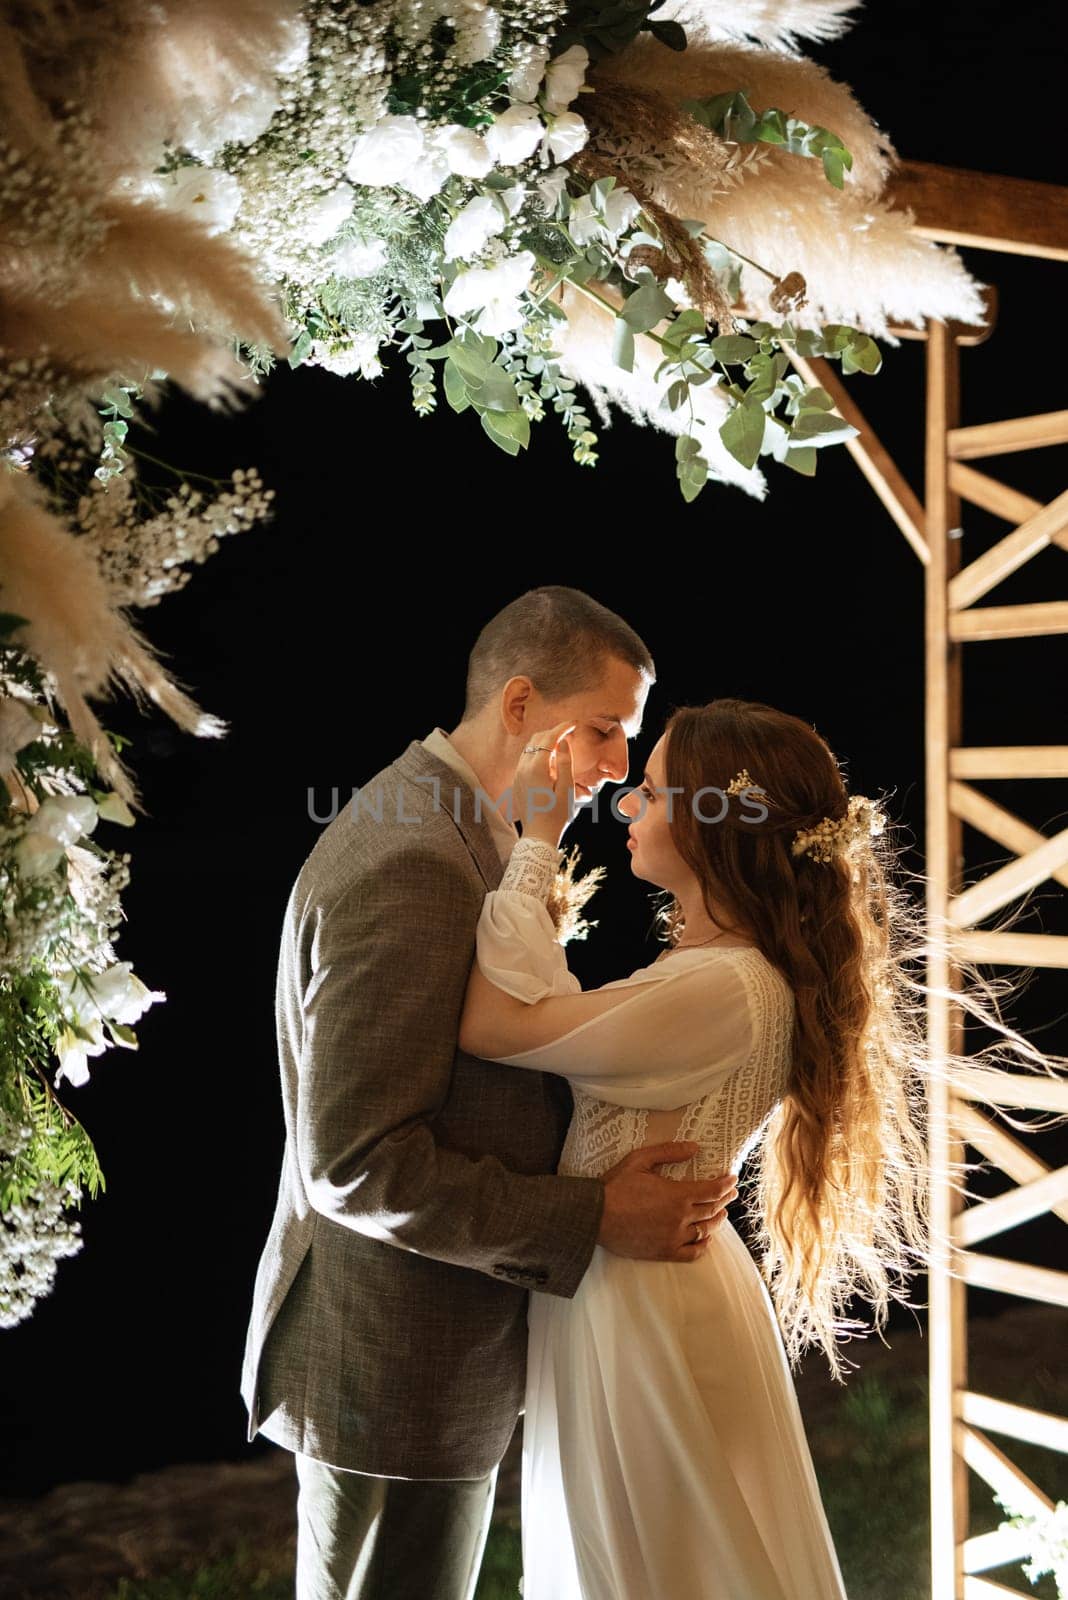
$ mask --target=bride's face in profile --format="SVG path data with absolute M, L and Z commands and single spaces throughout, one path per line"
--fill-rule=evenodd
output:
M 634 875 L 676 893 L 692 875 L 675 848 L 670 829 L 671 808 L 685 802 L 679 794 L 666 794 L 665 741 L 663 735 L 648 757 L 640 785 L 616 802 L 618 811 L 628 818 L 628 846 Z

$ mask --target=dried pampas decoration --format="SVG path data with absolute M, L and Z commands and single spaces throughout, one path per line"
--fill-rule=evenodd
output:
M 563 945 L 574 939 L 585 939 L 590 929 L 597 926 L 597 921 L 587 922 L 581 915 L 582 910 L 605 876 L 607 870 L 602 866 L 594 867 L 577 880 L 575 874 L 579 859 L 578 847 L 573 845 L 565 853 L 557 871 L 546 902 L 546 907 L 555 927 L 558 942 Z
M 151 700 L 187 732 L 215 738 L 227 733 L 227 724 L 201 711 L 161 669 L 152 646 L 112 603 L 107 586 L 90 551 L 47 509 L 43 490 L 29 476 L 8 471 L 0 476 L 0 608 L 28 619 L 16 642 L 40 663 L 51 698 L 60 701 L 75 736 L 92 752 L 100 774 L 126 802 L 144 811 L 136 788 L 87 702 L 89 697 L 107 695 L 115 684 L 125 686 L 141 704 Z

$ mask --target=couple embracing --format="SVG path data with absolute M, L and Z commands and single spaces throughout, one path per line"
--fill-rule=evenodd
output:
M 623 618 L 574 588 L 547 585 L 521 595 L 486 624 L 470 652 L 462 720 L 410 743 L 324 830 L 294 883 L 285 917 L 275 996 L 286 1138 L 276 1210 L 256 1277 L 241 1385 L 250 1427 L 294 1452 L 297 1484 L 297 1600 L 473 1600 L 487 1535 L 498 1467 L 522 1412 L 523 1600 L 845 1600 L 789 1369 L 804 1348 L 820 1347 L 838 1376 L 851 1296 L 860 1291 L 880 1321 L 924 1243 L 923 1152 L 915 1089 L 923 1043 L 910 1032 L 914 1003 L 895 957 L 893 862 L 880 809 L 846 790 L 835 756 L 809 723 L 760 703 L 727 698 L 674 710 L 645 760 L 640 782 L 613 802 L 629 872 L 660 895 L 658 958 L 598 988 L 583 990 L 568 966 L 551 900 L 570 819 L 608 783 L 623 784 L 655 674 L 651 652 Z M 726 1215 L 748 1157 L 759 1267 Z M 712 787 L 725 798 L 714 825 L 694 798 Z

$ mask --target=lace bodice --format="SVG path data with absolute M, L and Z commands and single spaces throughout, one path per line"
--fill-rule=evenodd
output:
M 672 951 L 660 960 L 595 991 L 597 1011 L 539 1047 L 492 1058 L 508 1064 L 552 1071 L 570 1079 L 575 1109 L 558 1166 L 559 1173 L 598 1176 L 641 1144 L 688 1138 L 701 1146 L 692 1160 L 657 1169 L 668 1176 L 699 1177 L 739 1170 L 784 1092 L 789 1074 L 794 1015 L 793 993 L 783 976 L 754 946 L 710 946 Z M 530 1003 L 554 996 L 584 994 L 571 972 L 544 903 L 561 854 L 539 841 L 521 839 L 514 848 L 498 889 L 486 897 L 477 934 L 478 959 L 483 972 L 506 991 Z

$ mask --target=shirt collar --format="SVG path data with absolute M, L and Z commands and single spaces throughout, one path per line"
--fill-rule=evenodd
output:
M 485 793 L 485 788 L 472 767 L 461 755 L 442 728 L 437 727 L 421 741 L 424 748 L 446 764 L 477 794 L 479 788 Z M 490 828 L 502 862 L 506 863 L 519 836 L 516 826 L 501 814 L 496 806 L 484 801 L 481 807 L 481 816 Z

